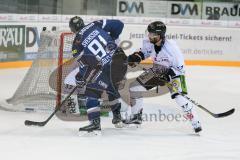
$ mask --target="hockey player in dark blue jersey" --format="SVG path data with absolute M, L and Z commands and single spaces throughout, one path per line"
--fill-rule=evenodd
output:
M 127 57 L 121 48 L 119 48 L 115 42 L 119 37 L 123 29 L 124 25 L 121 21 L 117 20 L 105 20 L 95 21 L 86 25 L 85 25 L 81 17 L 76 16 L 70 19 L 69 26 L 72 32 L 76 33 L 72 48 L 73 57 L 76 58 L 80 65 L 80 72 L 75 76 L 77 85 L 79 85 L 79 87 L 86 88 L 85 93 L 86 99 L 87 113 L 90 124 L 79 129 L 80 132 L 92 132 L 101 130 L 100 119 L 100 104 L 99 100 L 104 90 L 108 94 L 108 98 L 110 102 L 113 115 L 112 123 L 117 127 L 122 127 L 122 121 L 120 112 L 121 104 L 118 100 L 120 97 L 118 90 L 119 84 L 124 78 L 127 71 Z

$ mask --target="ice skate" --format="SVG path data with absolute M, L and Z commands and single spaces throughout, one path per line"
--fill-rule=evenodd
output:
M 202 131 L 202 129 L 201 125 L 199 121 L 195 121 L 194 124 L 192 121 L 193 130 L 194 128 L 195 133 L 198 133 Z
M 141 126 L 142 122 L 142 110 L 140 110 L 140 112 L 131 116 L 130 119 L 126 119 L 122 121 L 125 125 L 128 125 L 133 124 L 138 128 Z
M 116 106 L 117 107 L 113 109 L 115 110 L 112 110 L 113 115 L 112 124 L 115 124 L 113 125 L 117 128 L 123 128 L 124 126 L 122 122 L 121 114 L 120 110 L 121 108 L 121 104 L 117 104 Z
M 191 122 L 193 129 L 195 133 L 198 133 L 202 131 L 201 123 L 200 122 L 198 119 L 197 115 L 193 107 L 193 105 L 190 110 L 186 111 L 183 112 L 187 113 L 185 115 L 187 119 Z M 186 103 L 185 108 L 188 108 L 189 104 L 187 104 Z M 192 105 L 191 103 L 190 105 Z
M 97 135 L 101 135 L 101 131 L 100 118 L 96 118 L 98 119 L 91 120 L 89 125 L 79 128 L 79 135 L 82 136 L 86 136 Z

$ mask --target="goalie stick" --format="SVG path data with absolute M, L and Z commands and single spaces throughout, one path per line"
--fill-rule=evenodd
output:
M 183 97 L 187 99 L 195 105 L 201 109 L 209 114 L 215 118 L 221 118 L 226 117 L 231 115 L 235 112 L 235 108 L 233 108 L 225 112 L 219 113 L 214 113 L 209 110 L 200 104 L 193 100 L 187 96 L 183 94 L 178 92 L 178 94 L 182 95 Z M 166 84 L 167 86 L 171 88 L 176 89 L 175 87 L 168 82 L 164 80 L 163 80 Z M 146 69 L 141 67 L 145 72 Z M 140 67 L 139 65 L 136 66 Z
M 65 99 L 62 101 L 60 105 L 56 105 L 54 112 L 44 121 L 39 122 L 35 121 L 25 120 L 24 124 L 27 126 L 37 126 L 41 127 L 46 125 L 51 118 L 59 111 L 62 106 L 75 91 L 78 87 L 79 86 L 75 86 Z

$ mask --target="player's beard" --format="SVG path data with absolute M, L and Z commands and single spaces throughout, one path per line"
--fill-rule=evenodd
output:
M 154 44 L 158 43 L 161 39 L 158 37 L 152 37 L 150 38 L 149 39 L 150 43 Z

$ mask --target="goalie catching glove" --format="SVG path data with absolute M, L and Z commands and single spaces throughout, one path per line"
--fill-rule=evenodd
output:
M 176 76 L 175 72 L 169 67 L 162 65 L 158 64 L 154 64 L 152 69 L 155 75 L 154 76 L 161 80 L 166 82 L 170 82 L 171 78 L 175 76 Z
M 132 67 L 132 68 L 135 67 L 137 67 L 135 66 L 141 62 L 141 61 L 145 59 L 144 55 L 140 50 L 139 52 L 135 52 L 132 54 L 128 56 L 128 65 Z

